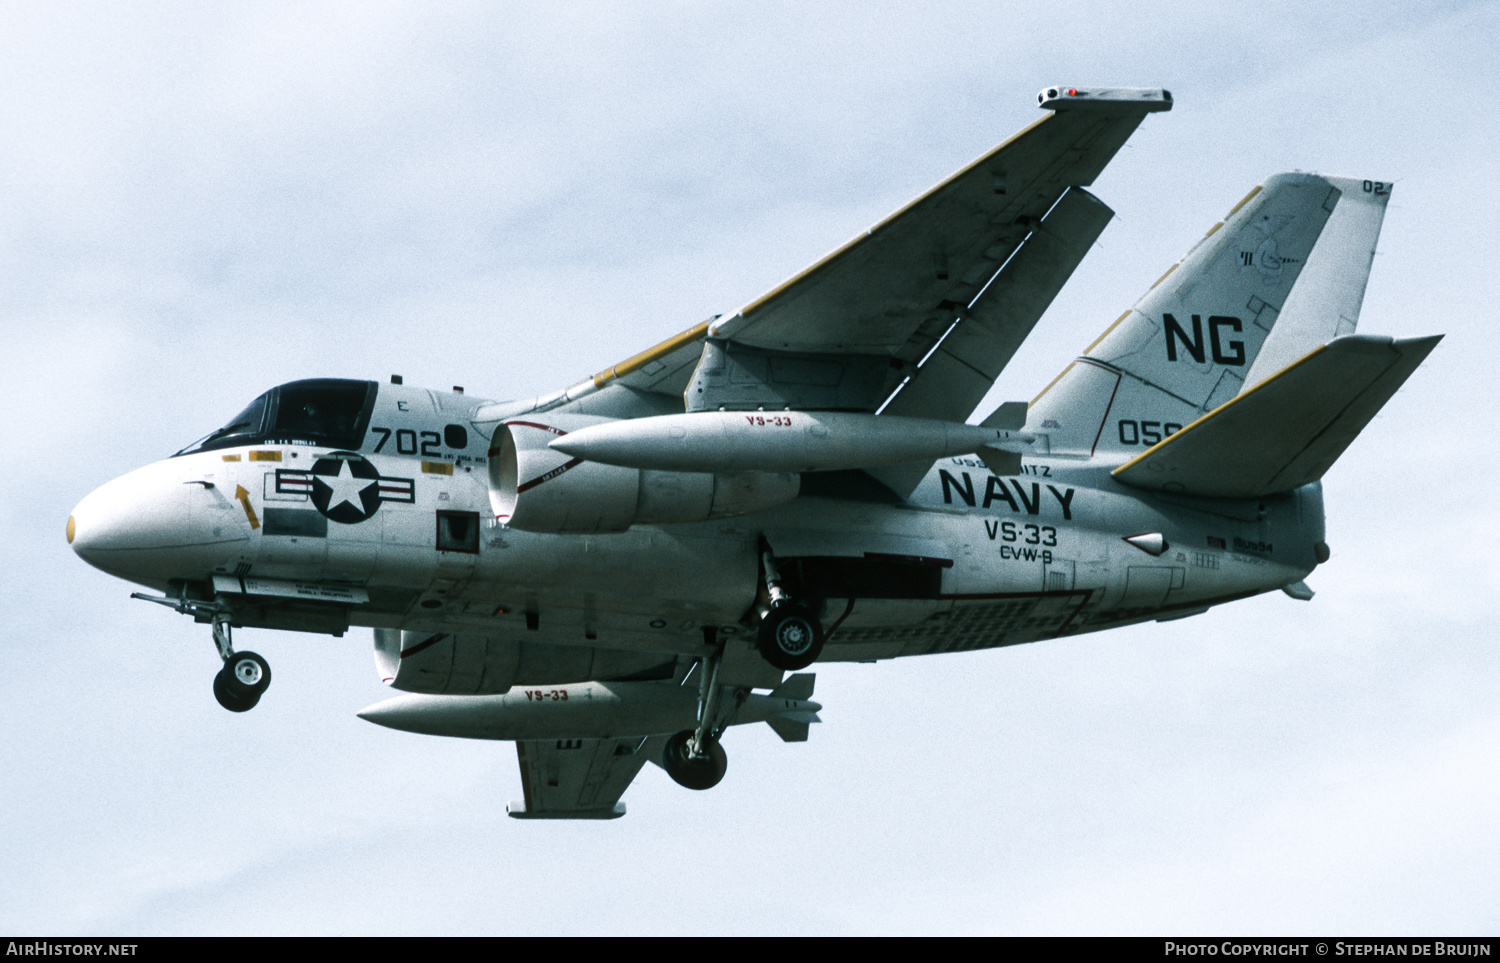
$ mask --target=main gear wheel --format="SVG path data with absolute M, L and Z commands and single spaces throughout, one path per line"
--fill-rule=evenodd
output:
M 668 738 L 663 754 L 663 765 L 670 777 L 683 787 L 695 790 L 705 790 L 716 786 L 722 779 L 727 769 L 727 754 L 716 739 L 704 737 L 699 754 L 693 754 L 694 730 L 684 730 Z
M 758 648 L 763 658 L 773 666 L 784 671 L 796 671 L 811 665 L 821 653 L 824 642 L 823 628 L 810 607 L 804 603 L 786 600 L 773 604 L 760 621 L 757 638 Z

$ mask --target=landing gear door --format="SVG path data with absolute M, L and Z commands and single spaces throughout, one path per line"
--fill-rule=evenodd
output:
M 767 532 L 767 539 L 780 560 L 791 592 L 822 603 L 821 617 L 830 631 L 827 659 L 851 658 L 845 654 L 834 655 L 841 647 L 840 629 L 855 630 L 871 626 L 913 626 L 944 617 L 951 607 L 951 600 L 941 598 L 943 575 L 953 564 L 951 551 L 943 542 L 878 533 L 851 533 L 835 542 L 824 532 L 813 538 L 798 532 Z M 868 654 L 870 658 L 892 657 L 899 649 L 899 644 Z

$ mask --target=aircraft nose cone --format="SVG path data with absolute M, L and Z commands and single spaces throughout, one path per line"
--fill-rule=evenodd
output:
M 109 553 L 171 546 L 192 538 L 190 523 L 191 510 L 186 498 L 186 485 L 170 487 L 138 470 L 107 483 L 88 495 L 75 507 L 69 521 L 70 545 L 81 558 L 94 564 Z
M 139 580 L 180 577 L 201 577 L 204 573 L 205 549 L 212 549 L 208 569 L 226 554 L 223 543 L 247 539 L 243 521 L 237 524 L 233 513 L 216 504 L 229 501 L 208 485 L 187 480 L 189 466 L 166 463 L 152 464 L 106 483 L 79 502 L 68 519 L 67 533 L 71 549 L 84 561 L 111 574 Z
M 101 487 L 88 495 L 74 508 L 67 521 L 66 534 L 69 545 L 77 556 L 95 567 L 109 568 L 102 564 L 106 552 L 119 541 L 110 506 L 116 501 L 108 491 L 113 483 Z

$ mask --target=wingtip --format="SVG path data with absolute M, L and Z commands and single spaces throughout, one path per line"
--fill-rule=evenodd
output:
M 1080 107 L 1096 107 L 1143 110 L 1150 112 L 1171 110 L 1173 105 L 1171 92 L 1163 88 L 1091 87 L 1069 85 L 1055 85 L 1043 89 L 1037 94 L 1038 106 L 1043 109 L 1055 111 Z

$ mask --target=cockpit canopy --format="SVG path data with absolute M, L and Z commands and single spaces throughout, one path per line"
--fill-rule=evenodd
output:
M 264 393 L 224 426 L 178 452 L 177 456 L 218 449 L 261 444 L 296 444 L 350 450 L 358 449 L 362 443 L 378 388 L 376 382 L 341 379 L 309 379 L 283 384 Z

